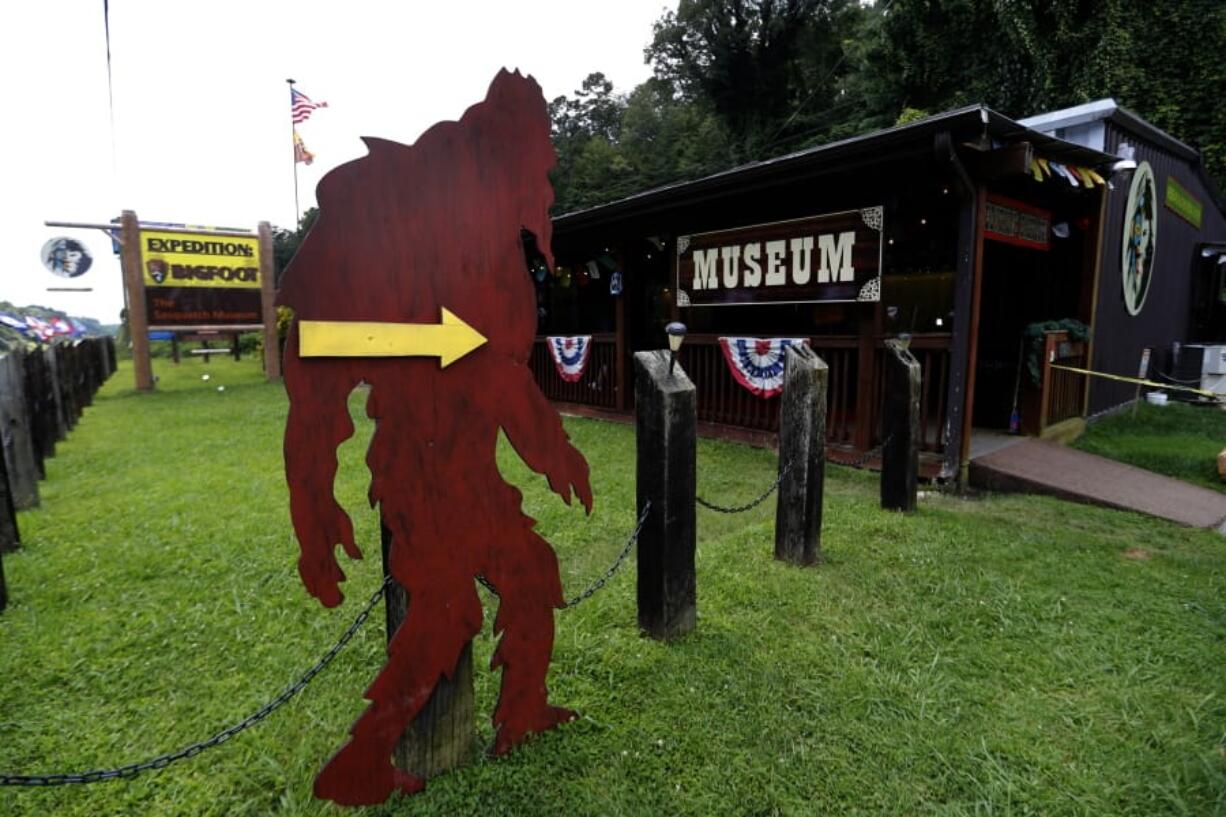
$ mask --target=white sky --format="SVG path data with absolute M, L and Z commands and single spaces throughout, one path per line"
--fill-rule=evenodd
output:
M 130 208 L 143 220 L 252 228 L 262 219 L 286 228 L 295 224 L 287 77 L 312 99 L 329 103 L 298 129 L 317 161 L 298 167 L 302 210 L 314 204 L 314 186 L 328 169 L 366 153 L 358 137 L 369 135 L 410 143 L 435 121 L 458 118 L 467 106 L 481 100 L 496 71 L 504 66 L 535 75 L 547 99 L 573 92 L 591 71 L 604 71 L 620 94 L 628 91 L 651 74 L 642 57 L 654 21 L 676 0 L 460 0 L 403 1 L 217 0 L 206 3 L 177 0 L 110 0 L 114 111 L 114 159 L 112 153 L 102 0 L 44 0 L 5 4 L 0 23 L 0 160 L 4 168 L 0 207 L 0 298 L 20 306 L 38 304 L 116 324 L 123 300 L 119 264 L 104 233 L 44 227 L 43 220 L 104 222 Z M 84 240 L 95 260 L 89 272 L 71 281 L 53 276 L 39 262 L 41 244 L 57 234 Z M 89 286 L 91 293 L 47 293 L 48 286 Z

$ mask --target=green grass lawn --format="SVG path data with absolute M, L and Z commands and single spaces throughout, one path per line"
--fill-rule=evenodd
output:
M 1226 538 L 1143 517 L 1040 498 L 929 496 L 912 517 L 878 510 L 876 475 L 831 467 L 827 482 L 823 566 L 801 570 L 772 560 L 773 502 L 733 518 L 699 510 L 698 631 L 670 646 L 639 637 L 635 624 L 633 563 L 583 606 L 560 612 L 550 686 L 555 702 L 578 709 L 583 717 L 499 760 L 484 759 L 430 782 L 422 796 L 349 812 L 312 800 L 311 782 L 364 704 L 361 693 L 383 660 L 381 609 L 325 674 L 273 718 L 209 753 L 134 780 L 55 790 L 0 789 L 0 815 L 537 815 L 917 815 L 1209 815 L 1226 811 Z M 262 384 L 257 362 L 216 360 L 207 365 L 158 361 L 159 391 L 136 396 L 127 365 L 109 382 L 49 466 L 40 509 L 20 514 L 25 550 L 5 558 L 12 606 L 0 616 L 0 774 L 75 771 L 134 762 L 190 743 L 242 718 L 278 693 L 332 643 L 380 581 L 376 517 L 366 504 L 362 455 L 372 427 L 366 420 L 343 450 L 338 498 L 352 512 L 368 559 L 347 563 L 346 605 L 326 611 L 305 593 L 297 577 L 280 450 L 286 403 L 281 387 Z M 591 519 L 564 505 L 503 446 L 501 464 L 559 554 L 568 597 L 607 567 L 634 522 L 633 428 L 569 419 L 566 427 L 592 464 L 597 507 Z M 699 445 L 699 493 L 729 504 L 753 498 L 774 476 L 771 452 L 703 440 Z M 487 596 L 486 633 L 475 642 L 480 737 L 488 746 L 496 677 L 487 671 L 494 600 Z
M 1153 406 L 1142 402 L 1135 416 L 1130 409 L 1103 419 L 1089 426 L 1086 432 L 1072 444 L 1076 448 L 1210 488 L 1226 492 L 1226 485 L 1217 473 L 1216 457 L 1226 446 L 1226 411 L 1216 408 L 1173 403 L 1163 406 Z

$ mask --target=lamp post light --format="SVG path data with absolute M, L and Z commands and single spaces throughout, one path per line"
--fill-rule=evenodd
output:
M 665 330 L 668 335 L 670 354 L 669 376 L 672 376 L 674 367 L 676 362 L 676 356 L 684 340 L 687 330 L 686 325 L 680 322 L 671 322 L 665 326 Z

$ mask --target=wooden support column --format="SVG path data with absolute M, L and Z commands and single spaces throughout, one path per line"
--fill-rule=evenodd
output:
M 696 543 L 695 493 L 696 485 L 696 402 L 695 387 L 679 364 L 670 372 L 670 354 L 665 351 L 647 351 L 634 354 L 637 461 L 636 469 L 637 507 L 640 516 L 648 502 L 652 504 L 639 536 L 637 546 L 638 575 L 637 580 L 638 621 L 640 629 L 653 638 L 666 641 L 694 630 L 696 619 L 695 547 Z
M 820 545 L 825 469 L 828 367 L 809 346 L 788 346 L 786 352 L 784 382 L 780 411 L 779 452 L 780 483 L 777 496 L 775 543 L 775 559 L 800 565 L 814 564 L 822 560 Z
M 888 339 L 884 358 L 885 378 L 884 420 L 885 444 L 883 448 L 880 484 L 881 506 L 885 509 L 910 512 L 916 509 L 920 432 L 920 406 L 921 366 L 902 341 Z
M 472 647 L 471 641 L 464 646 L 451 679 L 440 677 L 429 700 L 398 742 L 394 756 L 396 767 L 425 779 L 461 766 L 473 756 L 477 739 L 475 726 Z M 404 587 L 393 579 L 385 593 L 388 644 L 405 618 L 411 601 Z M 382 554 L 385 575 L 390 575 L 389 555 L 393 537 L 390 528 L 381 524 Z
M 144 273 L 141 267 L 139 222 L 134 211 L 124 210 L 121 219 L 121 258 L 123 274 L 136 389 L 142 391 L 153 390 L 154 384 L 148 335 L 149 327 L 145 297 Z
M 268 382 L 279 382 L 282 376 L 280 351 L 275 304 L 275 272 L 273 238 L 269 222 L 263 220 L 258 226 L 262 316 L 263 332 L 264 368 Z
M 9 475 L 14 505 L 18 509 L 27 509 L 39 506 L 38 473 L 34 453 L 25 395 L 23 353 L 18 349 L 5 354 L 0 361 L 0 423 L 2 427 L 4 454 Z
M 856 448 L 861 451 L 869 451 L 873 446 L 873 437 L 878 417 L 878 408 L 874 399 L 875 383 L 875 304 L 857 304 L 860 314 L 857 354 L 856 423 L 853 440 Z

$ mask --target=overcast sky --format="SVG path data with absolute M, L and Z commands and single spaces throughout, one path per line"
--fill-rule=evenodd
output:
M 103 0 L 44 0 L 6 4 L 0 29 L 0 160 L 5 166 L 0 206 L 0 298 L 21 305 L 38 304 L 115 324 L 123 302 L 119 264 L 103 232 L 46 228 L 43 220 L 104 222 L 130 208 L 145 220 L 252 228 L 262 219 L 287 228 L 295 223 L 287 77 L 312 99 L 329 103 L 298 130 L 317 161 L 298 166 L 301 208 L 314 205 L 314 186 L 327 169 L 366 153 L 358 137 L 371 135 L 410 143 L 435 121 L 458 118 L 467 106 L 480 100 L 499 67 L 518 68 L 538 78 L 547 99 L 572 92 L 591 71 L 604 71 L 619 93 L 628 91 L 651 74 L 642 57 L 654 22 L 672 2 L 665 0 L 520 0 L 285 2 L 281 0 L 216 0 L 206 3 L 171 0 L 110 0 L 114 111 L 114 149 L 108 100 Z M 56 234 L 82 239 L 95 259 L 90 272 L 70 282 L 52 275 L 40 264 L 39 247 Z M 53 293 L 47 286 L 92 286 L 90 293 Z

